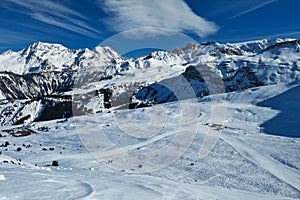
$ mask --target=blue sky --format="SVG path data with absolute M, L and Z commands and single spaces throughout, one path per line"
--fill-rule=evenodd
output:
M 1 23 L 0 30 L 0 52 L 10 49 L 19 50 L 34 42 L 39 41 L 55 43 L 60 43 L 72 49 L 82 48 L 86 47 L 92 49 L 99 44 L 113 46 L 123 53 L 127 51 L 128 46 L 132 49 L 139 47 L 152 48 L 152 47 L 166 49 L 182 45 L 190 40 L 201 41 L 235 42 L 274 37 L 285 37 L 300 38 L 300 14 L 298 10 L 300 6 L 300 0 L 171 0 L 69 0 L 0 0 L 0 19 Z M 126 45 L 125 51 L 119 44 Z M 140 43 L 135 47 L 132 43 Z M 146 40 L 150 41 L 147 45 Z

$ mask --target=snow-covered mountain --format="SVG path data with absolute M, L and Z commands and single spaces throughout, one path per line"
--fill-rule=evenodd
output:
M 191 43 L 171 51 L 156 51 L 138 58 L 124 58 L 108 47 L 98 47 L 93 50 L 85 49 L 71 50 L 58 44 L 36 43 L 18 52 L 7 51 L 0 56 L 0 199 L 141 199 L 239 199 L 300 199 L 300 142 L 299 137 L 300 40 L 292 39 L 267 39 L 233 44 L 222 44 L 215 42 Z
M 118 61 L 122 59 L 117 53 L 109 47 L 97 47 L 93 50 L 86 49 L 72 50 L 65 47 L 63 45 L 37 42 L 24 49 L 20 51 L 16 52 L 9 50 L 0 55 L 0 71 L 7 71 L 12 72 L 17 74 L 21 74 L 52 71 L 67 71 L 85 67 L 103 67 Z
M 124 59 L 109 47 L 97 47 L 93 50 L 86 49 L 72 50 L 58 44 L 40 43 L 34 43 L 27 48 L 18 52 L 7 51 L 0 56 L 0 91 L 2 99 L 13 99 L 17 101 L 25 99 L 37 101 L 48 99 L 52 102 L 54 96 L 59 97 L 58 102 L 65 104 L 66 102 L 73 103 L 73 108 L 80 113 L 91 113 L 101 111 L 105 108 L 130 108 L 148 106 L 155 104 L 196 97 L 202 97 L 210 94 L 243 90 L 254 87 L 282 83 L 290 83 L 300 79 L 300 49 L 299 40 L 293 39 L 267 39 L 263 40 L 232 44 L 220 44 L 216 42 L 190 43 L 184 47 L 175 49 L 171 51 L 157 51 L 135 59 Z M 68 97 L 73 95 L 73 101 Z M 61 117 L 70 115 L 61 114 Z
M 180 64 L 188 67 L 183 67 L 186 71 L 176 78 L 165 80 L 161 82 L 155 83 L 144 89 L 149 92 L 140 93 L 139 98 L 149 100 L 160 99 L 160 96 L 168 96 L 174 100 L 170 90 L 163 90 L 163 85 L 167 85 L 172 86 L 176 82 L 180 81 L 183 77 L 189 82 L 197 96 L 204 96 L 209 93 L 208 89 L 205 85 L 210 75 L 214 75 L 223 80 L 224 88 L 226 92 L 241 90 L 258 86 L 282 83 L 289 83 L 300 79 L 300 59 L 299 61 L 300 51 L 299 40 L 285 39 L 287 40 L 277 39 L 271 39 L 252 42 L 248 42 L 235 44 L 224 44 L 214 43 L 189 44 L 185 47 L 176 49 L 172 51 L 186 62 Z M 176 93 L 185 93 L 183 88 Z M 159 102 L 167 100 L 164 97 Z M 173 90 L 180 90 L 178 86 Z

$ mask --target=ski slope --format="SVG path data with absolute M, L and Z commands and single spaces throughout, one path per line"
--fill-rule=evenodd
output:
M 274 135 L 264 131 L 264 124 L 287 111 L 269 103 L 267 108 L 260 103 L 292 91 L 298 87 L 300 83 L 293 83 L 253 88 L 246 91 L 229 93 L 218 98 L 210 96 L 200 99 L 192 99 L 133 110 L 118 110 L 71 118 L 67 120 L 56 120 L 31 124 L 29 128 L 36 132 L 26 137 L 14 137 L 5 132 L 1 131 L 0 145 L 8 141 L 10 145 L 0 147 L 0 199 L 141 199 L 209 199 L 300 199 L 300 193 L 300 141 L 299 137 L 290 137 Z M 226 107 L 225 119 L 221 122 L 212 116 L 211 108 L 220 103 L 215 99 L 224 99 Z M 204 145 L 209 133 L 216 139 L 206 156 L 200 157 L 201 149 Z M 289 100 L 290 108 L 299 109 L 298 101 Z M 288 125 L 292 131 L 300 125 L 295 121 Z M 52 166 L 52 161 L 58 161 L 59 167 Z M 40 127 L 49 127 L 48 131 Z M 23 150 L 17 151 L 18 146 Z M 157 159 L 152 155 L 157 155 Z

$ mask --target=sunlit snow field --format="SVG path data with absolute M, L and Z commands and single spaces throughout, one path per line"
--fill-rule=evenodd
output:
M 13 137 L 2 130 L 0 140 L 0 145 L 8 141 L 10 145 L 2 145 L 0 160 L 0 199 L 189 199 L 300 199 L 300 167 L 299 90 L 299 84 L 285 85 L 279 84 L 272 86 L 266 86 L 218 96 L 223 99 L 226 112 L 223 121 L 215 121 L 211 108 L 219 103 L 209 96 L 202 99 L 192 99 L 128 111 L 124 110 L 100 113 L 62 120 L 34 123 L 32 130 L 37 132 L 25 137 Z M 187 112 L 186 117 L 182 117 L 182 105 L 185 103 L 193 108 L 197 108 L 197 112 Z M 169 148 L 174 151 L 163 152 L 165 147 L 177 144 L 180 148 Z M 209 149 L 208 155 L 201 154 L 201 148 Z M 210 146 L 205 147 L 207 137 L 211 141 Z M 58 161 L 59 166 L 52 166 L 52 161 Z M 125 116 L 129 113 L 133 121 L 129 121 Z M 48 132 L 40 127 L 50 127 Z M 176 140 L 180 138 L 189 138 L 186 140 Z M 148 155 L 157 155 L 157 159 Z M 283 107 L 278 105 L 288 105 Z

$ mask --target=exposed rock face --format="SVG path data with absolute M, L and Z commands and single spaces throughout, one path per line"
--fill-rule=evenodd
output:
M 5 97 L 5 99 L 34 99 L 52 95 L 55 94 L 60 93 L 71 90 L 73 85 L 73 75 L 70 71 L 69 73 L 65 72 L 55 72 L 51 72 L 35 73 L 30 73 L 22 75 L 15 74 L 11 72 L 0 72 L 0 89 Z

